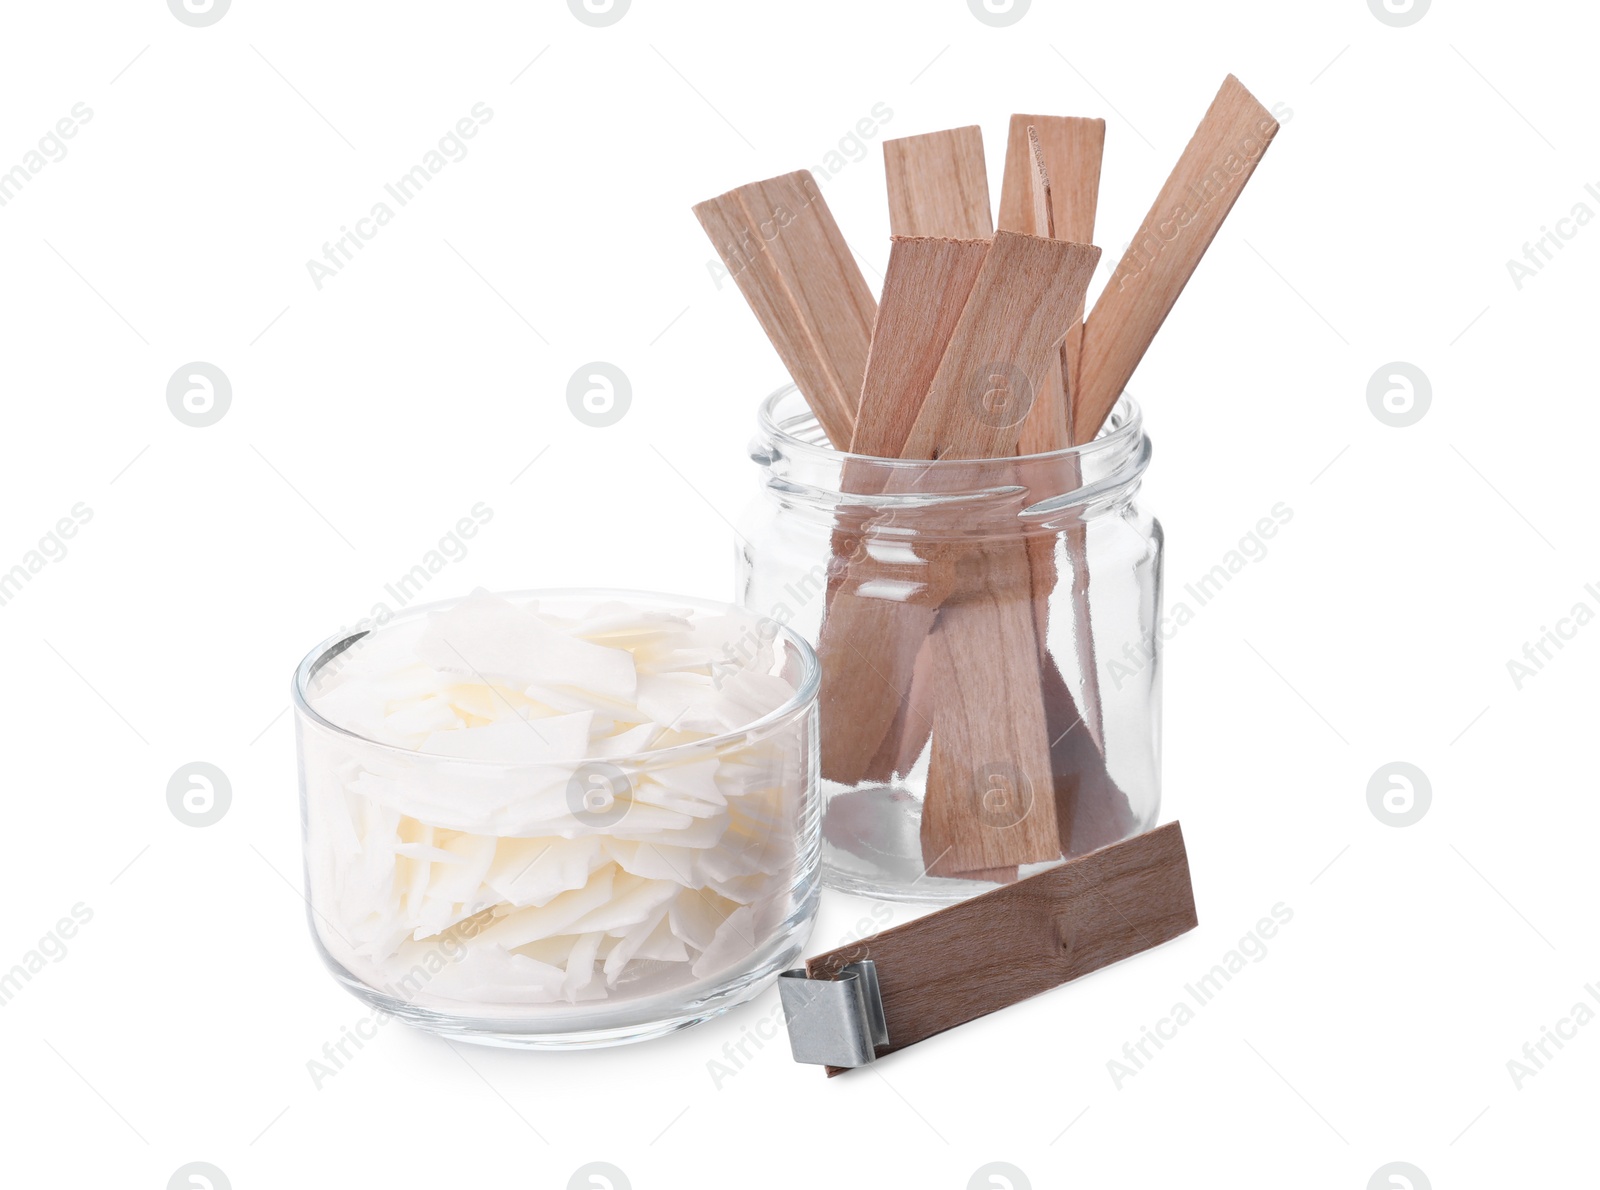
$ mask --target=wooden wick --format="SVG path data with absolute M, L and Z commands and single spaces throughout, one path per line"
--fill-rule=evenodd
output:
M 803 170 L 743 186 L 696 205 L 693 210 L 832 444 L 844 450 L 851 441 L 877 305 L 811 174 Z
M 834 979 L 847 964 L 872 960 L 889 1040 L 875 1051 L 879 1058 L 1179 937 L 1198 925 L 1188 859 L 1180 823 L 1173 822 L 948 908 L 808 959 L 804 969 L 812 979 Z M 829 1077 L 844 1071 L 827 1066 Z
M 1225 80 L 1134 237 L 1086 322 L 1080 382 L 1074 401 L 1074 434 L 1077 442 L 1088 442 L 1096 435 L 1280 126 L 1270 114 L 1231 73 Z

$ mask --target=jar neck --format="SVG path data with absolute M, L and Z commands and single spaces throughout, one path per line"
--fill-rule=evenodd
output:
M 1095 441 L 1058 452 L 997 459 L 890 460 L 832 450 L 798 390 L 790 384 L 771 395 L 760 408 L 757 433 L 749 447 L 767 493 L 784 505 L 828 517 L 853 508 L 859 514 L 891 513 L 903 520 L 932 523 L 961 519 L 971 530 L 991 518 L 997 526 L 1015 526 L 1016 520 L 1090 516 L 1131 499 L 1151 458 L 1151 447 L 1138 406 L 1124 394 Z

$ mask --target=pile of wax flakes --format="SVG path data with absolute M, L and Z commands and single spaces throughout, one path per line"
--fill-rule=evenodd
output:
M 808 742 L 806 720 L 744 732 L 796 696 L 783 648 L 756 617 L 637 606 L 617 601 L 539 605 L 477 592 L 444 611 L 378 628 L 327 661 L 309 683 L 308 704 L 339 731 L 302 721 L 309 887 L 315 927 L 330 956 L 368 985 L 412 1002 L 575 1003 L 645 995 L 712 979 L 750 955 L 792 912 Z

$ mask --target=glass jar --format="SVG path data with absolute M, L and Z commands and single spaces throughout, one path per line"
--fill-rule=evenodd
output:
M 738 560 L 740 598 L 747 608 L 797 631 L 816 644 L 821 666 L 820 717 L 823 879 L 832 888 L 893 900 L 949 904 L 1150 828 L 1159 810 L 1161 529 L 1135 502 L 1151 452 L 1138 408 L 1125 394 L 1094 441 L 1068 450 L 1000 460 L 884 460 L 831 450 L 802 397 L 791 384 L 763 402 L 750 452 L 761 473 L 761 494 L 744 520 Z
M 819 673 L 813 649 L 798 636 L 737 607 L 634 592 L 549 591 L 473 597 L 411 609 L 376 628 L 329 639 L 304 658 L 293 679 L 309 921 L 318 952 L 339 982 L 374 1008 L 427 1030 L 472 1041 L 528 1048 L 578 1048 L 645 1039 L 703 1021 L 758 994 L 799 957 L 819 900 L 816 707 Z M 537 615 L 541 633 L 521 655 L 522 673 L 489 657 L 532 630 L 518 615 Z

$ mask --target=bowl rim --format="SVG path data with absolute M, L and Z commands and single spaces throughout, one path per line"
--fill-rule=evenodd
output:
M 611 757 L 589 756 L 533 760 L 500 760 L 477 757 L 455 757 L 425 752 L 382 741 L 328 719 L 312 706 L 307 692 L 309 683 L 326 663 L 368 635 L 456 606 L 471 594 L 410 606 L 376 627 L 341 630 L 314 647 L 295 668 L 289 686 L 295 712 L 317 726 L 374 748 L 445 765 L 490 766 L 505 769 L 579 768 L 585 765 L 606 765 L 618 768 L 647 769 L 674 763 L 683 758 L 721 750 L 815 705 L 819 694 L 821 667 L 814 649 L 801 635 L 772 618 L 736 604 L 702 598 L 628 588 L 568 587 L 485 592 L 507 600 L 598 601 L 614 599 L 660 610 L 686 609 L 713 614 L 747 616 L 757 628 L 773 627 L 773 637 L 793 646 L 802 668 L 792 695 L 779 706 L 744 725 L 699 740 Z

